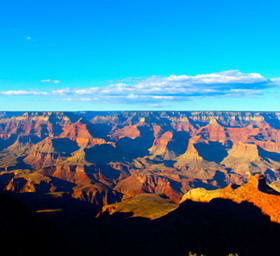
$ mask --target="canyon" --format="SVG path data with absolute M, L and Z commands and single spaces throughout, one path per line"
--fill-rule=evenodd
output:
M 12 233 L 18 229 L 14 225 L 21 226 L 27 223 L 22 229 L 29 230 L 39 246 L 46 246 L 45 242 L 52 237 L 48 254 L 53 252 L 53 248 L 59 248 L 57 255 L 65 253 L 64 243 L 72 244 L 67 250 L 68 255 L 96 250 L 97 255 L 111 255 L 112 251 L 119 255 L 185 255 L 189 251 L 196 251 L 210 255 L 223 255 L 236 251 L 246 255 L 266 253 L 267 246 L 259 241 L 259 235 L 267 232 L 267 243 L 274 240 L 274 234 L 279 233 L 280 212 L 280 113 L 276 112 L 135 112 L 96 112 L 0 112 L 0 201 L 5 213 L 1 213 L 3 225 L 7 222 L 12 227 L 7 230 Z M 223 234 L 225 243 L 217 247 L 217 240 Z M 270 246 L 271 254 L 278 249 L 274 246 Z M 92 240 L 96 241 L 94 249 L 90 247 Z M 23 205 L 24 210 L 19 211 L 19 205 Z M 45 240 L 39 240 L 38 232 Z M 186 234 L 186 230 L 191 230 L 191 234 Z M 7 239 L 4 230 L 3 239 Z M 153 246 L 148 244 L 153 240 Z
M 119 202 L 143 193 L 152 193 L 178 204 L 185 193 L 194 188 L 204 188 L 210 190 L 223 188 L 230 184 L 244 185 L 254 174 L 263 174 L 271 185 L 277 190 L 280 185 L 280 113 L 272 112 L 25 112 L 0 112 L 0 178 L 2 191 L 25 192 L 66 193 L 77 199 L 85 200 L 101 208 L 105 205 Z

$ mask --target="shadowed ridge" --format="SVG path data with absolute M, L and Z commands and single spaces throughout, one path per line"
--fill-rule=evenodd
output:
M 266 180 L 264 175 L 259 175 L 257 176 L 258 180 L 258 189 L 262 192 L 269 194 L 276 195 L 280 196 L 280 192 L 279 192 L 275 190 L 271 187 L 268 184 L 267 186 Z
M 237 252 L 241 255 L 268 255 L 278 250 L 276 234 L 280 229 L 280 225 L 270 222 L 269 217 L 262 214 L 261 210 L 256 207 L 251 203 L 245 202 L 238 204 L 230 200 L 217 198 L 208 203 L 199 202 L 195 202 L 188 200 L 184 202 L 174 211 L 159 219 L 154 221 L 159 227 L 159 232 L 163 234 L 175 243 L 175 240 L 181 247 L 181 251 L 193 251 L 201 253 L 211 256 L 227 255 L 231 252 Z M 266 237 L 262 236 L 266 233 Z
M 102 255 L 111 255 L 113 247 L 114 255 L 145 255 L 149 256 L 162 255 L 178 255 L 186 256 L 189 251 L 193 251 L 202 254 L 209 256 L 225 256 L 232 252 L 235 252 L 245 256 L 260 255 L 272 255 L 278 251 L 277 235 L 280 230 L 280 226 L 270 221 L 268 216 L 263 215 L 261 211 L 251 203 L 247 202 L 243 202 L 239 204 L 227 199 L 213 199 L 210 203 L 196 202 L 188 200 L 181 204 L 177 209 L 158 219 L 151 221 L 144 218 L 133 218 L 131 213 L 116 213 L 111 216 L 105 214 L 99 220 L 101 224 L 100 241 L 103 249 Z M 105 246 L 109 242 L 111 246 Z
M 182 197 L 181 202 L 182 203 L 187 200 L 190 200 L 198 202 L 209 202 L 213 199 L 218 198 L 222 198 L 231 200 L 237 203 L 246 202 L 250 202 L 257 207 L 260 208 L 263 213 L 269 216 L 271 220 L 275 222 L 280 223 L 280 194 L 268 185 L 267 185 L 265 181 L 265 177 L 261 174 L 257 174 L 249 179 L 248 183 L 238 187 L 239 188 L 234 188 L 230 185 L 225 188 L 211 191 L 206 190 L 202 188 L 193 189 L 188 192 Z
M 247 202 L 236 203 L 231 200 L 223 199 L 214 199 L 208 203 L 202 202 L 185 201 L 175 210 L 157 220 L 151 221 L 145 218 L 131 218 L 131 213 L 118 213 L 111 216 L 104 216 L 98 220 L 93 219 L 96 208 L 91 204 L 78 200 L 74 200 L 70 196 L 53 194 L 45 195 L 32 193 L 16 194 L 10 193 L 8 201 L 13 204 L 14 200 L 19 203 L 22 210 L 15 208 L 10 209 L 4 217 L 3 215 L 9 207 L 0 200 L 0 205 L 2 209 L 0 213 L 0 223 L 5 223 L 9 229 L 8 233 L 4 232 L 0 241 L 2 249 L 18 247 L 22 249 L 21 253 L 17 254 L 10 253 L 10 255 L 69 255 L 95 255 L 110 256 L 114 255 L 153 256 L 159 255 L 164 256 L 186 256 L 189 251 L 193 251 L 210 256 L 225 256 L 231 252 L 236 252 L 243 256 L 262 255 L 278 255 L 278 236 L 280 229 L 278 224 L 270 222 L 269 217 L 262 214 L 261 210 L 256 207 L 251 203 Z M 252 181 L 252 186 L 258 186 L 261 176 L 256 176 Z M 19 198 L 10 200 L 10 196 L 16 196 Z M 29 210 L 23 207 L 23 201 Z M 62 211 L 54 211 L 54 209 L 62 209 Z M 1 244 L 7 242 L 7 246 Z
M 225 256 L 231 252 L 237 252 L 241 255 L 247 256 L 256 255 L 274 255 L 278 250 L 278 243 L 279 225 L 271 223 L 268 217 L 263 215 L 259 209 L 247 202 L 237 204 L 229 200 L 221 199 L 215 199 L 208 203 L 203 203 L 188 201 L 181 204 L 179 208 L 163 217 L 154 221 L 143 218 L 131 218 L 131 213 L 117 213 L 112 216 L 105 215 L 95 221 L 91 216 L 94 216 L 94 206 L 67 196 L 53 197 L 49 195 L 38 195 L 32 193 L 17 195 L 18 199 L 12 198 L 14 194 L 10 193 L 7 197 L 8 202 L 4 203 L 0 195 L 0 204 L 3 208 L 0 214 L 0 223 L 5 223 L 10 230 L 1 234 L 4 228 L 0 229 L 2 250 L 6 248 L 11 248 L 16 245 L 21 250 L 19 254 L 11 252 L 11 255 L 61 255 L 92 255 L 153 256 L 157 255 L 168 256 L 172 255 L 185 256 L 190 250 L 210 256 Z M 62 209 L 62 211 L 49 211 L 45 209 Z M 22 202 L 29 207 L 27 211 Z M 35 214 L 30 213 L 38 209 Z
M 274 161 L 278 161 L 279 163 L 280 159 L 280 153 L 274 152 L 270 152 L 265 150 L 258 146 L 258 149 L 260 156 L 264 158 L 265 159 L 269 159 Z
M 0 194 L 0 205 L 1 209 L 0 214 L 0 240 L 1 252 L 10 252 L 6 255 L 17 256 L 31 256 L 40 255 L 47 256 L 51 255 L 56 256 L 66 255 L 70 256 L 79 255 L 101 255 L 101 249 L 96 241 L 97 233 L 94 217 L 98 209 L 93 205 L 80 200 L 73 199 L 67 194 L 54 193 L 50 194 L 32 193 L 27 193 L 19 194 L 9 192 Z
M 23 256 L 34 256 L 39 254 L 43 256 L 48 256 L 51 252 L 50 247 L 45 245 L 52 244 L 55 248 L 56 242 L 51 240 L 50 234 L 52 233 L 51 226 L 33 216 L 20 199 L 17 198 L 11 193 L 7 194 L 0 194 L 0 205 L 1 209 L 0 214 L 0 240 L 1 252 L 4 254 L 9 251 L 8 255 Z

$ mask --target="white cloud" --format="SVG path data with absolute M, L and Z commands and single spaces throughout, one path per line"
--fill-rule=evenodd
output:
M 280 78 L 268 79 L 257 73 L 243 73 L 237 70 L 231 70 L 222 72 L 207 74 L 201 74 L 192 76 L 186 75 L 172 75 L 164 77 L 154 76 L 143 79 L 138 79 L 132 82 L 124 82 L 125 80 L 99 87 L 78 88 L 62 88 L 43 90 L 18 90 L 0 91 L 1 95 L 46 95 L 54 97 L 58 97 L 62 100 L 75 101 L 93 101 L 103 103 L 130 104 L 148 104 L 152 106 L 161 105 L 171 102 L 181 102 L 203 97 L 231 97 L 254 96 L 261 95 L 265 89 L 280 87 Z M 40 82 L 47 83 L 59 84 L 60 80 L 45 79 Z
M 280 78 L 276 77 L 278 78 L 274 78 L 270 79 L 273 84 L 276 84 L 280 86 Z
M 0 91 L 0 95 L 46 95 L 50 94 L 48 92 L 33 90 L 8 90 L 6 91 Z
M 59 80 L 45 79 L 40 81 L 43 83 L 48 83 L 59 84 L 62 82 Z
M 69 93 L 72 91 L 68 88 L 63 88 L 61 89 L 52 90 L 50 93 L 51 94 L 58 95 L 61 94 L 59 95 L 64 95 Z
M 226 71 L 217 73 L 202 75 L 198 75 L 193 77 L 193 82 L 198 83 L 204 83 L 208 84 L 214 83 L 218 84 L 231 83 L 257 83 L 266 81 L 266 79 L 261 75 L 257 73 L 241 73 L 240 71 L 236 70 L 228 70 L 230 71 Z

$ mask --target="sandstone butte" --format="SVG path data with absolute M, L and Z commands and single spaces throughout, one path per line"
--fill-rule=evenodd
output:
M 232 200 L 233 202 L 240 203 L 246 201 L 251 203 L 260 209 L 266 215 L 268 215 L 273 222 L 280 223 L 280 193 L 276 191 L 266 184 L 264 176 L 260 174 L 257 174 L 249 179 L 248 183 L 243 185 L 236 188 L 234 185 L 230 185 L 225 188 L 211 191 L 200 188 L 193 189 L 186 193 L 182 198 L 180 204 L 187 200 L 190 200 L 198 202 L 210 202 L 212 199 L 219 198 Z

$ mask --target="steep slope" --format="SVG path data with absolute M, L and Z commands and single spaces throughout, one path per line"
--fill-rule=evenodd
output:
M 197 142 L 198 138 L 193 138 L 189 140 L 188 147 L 185 153 L 179 156 L 175 165 L 176 168 L 181 169 L 188 167 L 195 168 L 199 168 L 203 159 L 198 153 L 197 150 L 194 145 Z
M 245 201 L 251 203 L 262 210 L 263 213 L 269 216 L 271 220 L 275 222 L 280 223 L 280 193 L 276 191 L 266 184 L 265 179 L 263 175 L 257 175 L 250 178 L 249 182 L 246 184 L 236 188 L 234 185 L 230 185 L 223 189 L 211 191 L 208 191 L 202 188 L 193 189 L 185 194 L 182 198 L 181 203 L 185 202 L 186 200 L 190 200 L 200 202 L 209 202 L 215 198 L 229 199 L 237 203 L 240 203 Z
M 150 153 L 154 155 L 164 155 L 166 152 L 168 143 L 172 140 L 173 135 L 172 132 L 168 131 L 164 133 L 160 136 L 161 137 L 155 139 L 153 145 L 149 150 Z
M 257 145 L 253 144 L 238 142 L 234 142 L 232 148 L 228 151 L 228 155 L 222 162 L 226 167 L 231 168 L 235 170 L 235 172 L 239 172 L 244 175 L 249 175 L 253 171 L 258 172 L 265 168 L 265 165 L 260 156 L 259 153 Z
M 171 180 L 166 177 L 157 175 L 149 174 L 142 174 L 135 172 L 132 175 L 122 180 L 116 185 L 114 189 L 124 194 L 126 198 L 134 197 L 138 194 L 143 193 L 153 193 L 161 195 L 165 195 L 168 198 L 174 202 L 179 202 L 181 195 L 180 191 L 176 190 L 176 185 Z
M 91 147 L 97 144 L 101 144 L 105 143 L 105 140 L 101 138 L 93 138 L 93 137 L 90 133 L 87 127 L 87 122 L 82 120 L 78 120 L 77 122 L 63 126 L 63 131 L 60 135 L 59 137 L 63 138 L 67 138 L 71 140 L 76 142 L 79 147 L 83 148 L 87 147 Z
M 103 184 L 97 182 L 93 183 L 91 181 L 82 169 L 77 168 L 76 173 L 66 173 L 64 168 L 64 176 L 58 175 L 58 171 L 52 176 L 45 175 L 39 172 L 33 172 L 29 170 L 22 170 L 4 171 L 0 173 L 0 192 L 6 191 L 20 193 L 34 193 L 42 195 L 51 193 L 66 194 L 70 195 L 73 198 L 79 199 L 90 203 L 94 205 L 98 208 L 100 208 L 104 205 L 118 202 L 122 199 L 122 194 Z

